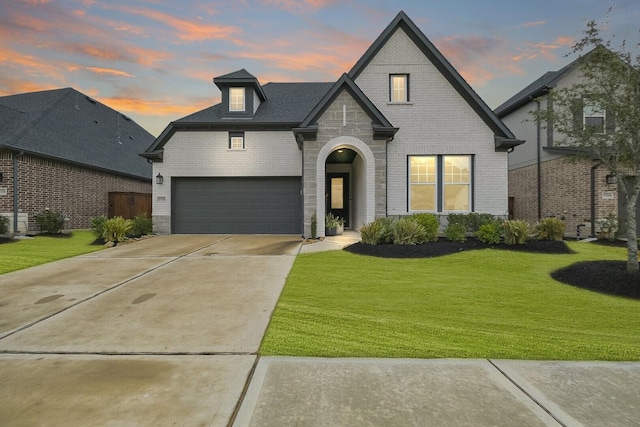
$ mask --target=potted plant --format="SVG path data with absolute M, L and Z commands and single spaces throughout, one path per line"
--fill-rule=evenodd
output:
M 326 214 L 325 219 L 325 235 L 328 236 L 334 236 L 337 234 L 339 225 L 340 225 L 339 218 L 336 217 L 330 212 Z

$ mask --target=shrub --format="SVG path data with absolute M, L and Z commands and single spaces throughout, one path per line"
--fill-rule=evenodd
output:
M 498 220 L 496 218 L 494 215 L 486 213 L 470 213 L 466 215 L 465 221 L 466 229 L 469 232 L 474 233 L 478 231 L 482 225 L 494 223 Z
M 528 237 L 530 227 L 528 222 L 521 220 L 510 220 L 503 222 L 503 228 L 505 240 L 505 244 L 510 245 L 521 245 L 525 243 Z
M 618 230 L 618 221 L 613 213 L 609 213 L 606 217 L 596 220 L 596 227 L 599 232 L 604 234 L 609 240 L 614 240 L 617 234 Z
M 380 243 L 380 234 L 381 224 L 376 221 L 372 221 L 374 222 L 364 224 L 360 229 L 361 239 L 362 243 L 372 245 L 376 245 Z
M 105 228 L 103 236 L 106 242 L 113 242 L 114 246 L 123 241 L 128 234 L 133 228 L 133 220 L 126 220 L 119 216 L 113 218 L 109 219 L 105 222 Z
M 429 213 L 418 213 L 410 216 L 407 218 L 414 221 L 418 224 L 422 226 L 424 230 L 424 235 L 425 241 L 436 241 L 438 236 L 439 225 L 439 221 L 437 216 L 433 214 Z
M 140 236 L 145 235 L 152 234 L 153 230 L 153 224 L 151 219 L 147 217 L 145 213 L 143 213 L 136 216 L 133 220 L 133 224 L 131 234 L 134 236 Z
M 466 239 L 465 233 L 466 229 L 464 225 L 460 223 L 449 223 L 446 228 L 444 232 L 446 238 L 451 241 L 456 242 L 464 242 Z
M 397 245 L 414 245 L 423 243 L 427 241 L 427 233 L 424 226 L 420 224 L 414 219 L 411 217 L 404 217 L 395 222 L 393 229 L 393 243 Z
M 467 220 L 466 219 L 466 214 L 457 214 L 453 213 L 447 215 L 447 221 L 448 225 L 457 224 L 463 225 L 466 229 Z
M 91 230 L 97 239 L 103 239 L 105 228 L 105 224 L 107 220 L 107 217 L 103 215 L 96 217 L 92 217 L 90 220 L 91 226 Z
M 0 216 L 0 234 L 5 234 L 9 232 L 9 218 L 5 216 Z
M 64 218 L 61 213 L 52 211 L 46 209 L 41 213 L 36 215 L 35 218 L 36 222 L 40 227 L 42 232 L 49 234 L 56 234 L 60 233 L 64 226 Z
M 563 240 L 565 229 L 565 223 L 561 220 L 557 218 L 546 218 L 539 221 L 536 225 L 535 229 L 537 236 L 537 240 Z
M 379 244 L 389 244 L 393 243 L 394 235 L 394 231 L 396 220 L 390 217 L 383 217 L 376 220 L 380 225 L 379 238 Z
M 493 221 L 493 222 L 481 225 L 475 233 L 476 238 L 484 243 L 491 244 L 499 244 L 501 240 L 501 236 L 500 223 L 497 221 Z

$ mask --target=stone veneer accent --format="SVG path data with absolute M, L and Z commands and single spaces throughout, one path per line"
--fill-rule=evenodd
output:
M 304 219 L 304 236 L 311 236 L 311 216 L 316 213 L 318 220 L 318 236 L 324 236 L 324 200 L 318 200 L 318 194 L 323 195 L 325 185 L 324 176 L 321 177 L 322 182 L 318 182 L 318 164 L 323 165 L 327 157 L 334 149 L 321 149 L 330 144 L 336 148 L 350 148 L 357 152 L 366 161 L 366 157 L 372 157 L 375 163 L 372 170 L 374 182 L 366 182 L 366 205 L 370 204 L 373 197 L 374 208 L 373 217 L 367 217 L 369 221 L 386 215 L 386 140 L 374 140 L 371 119 L 347 91 L 343 90 L 317 121 L 318 127 L 317 137 L 315 141 L 304 141 L 303 148 L 304 163 L 303 167 Z M 349 137 L 354 138 L 362 142 L 361 147 L 347 142 L 350 138 L 336 139 L 341 137 Z M 343 106 L 346 106 L 346 125 L 343 125 Z M 371 170 L 372 165 L 365 163 L 365 169 Z M 345 141 L 345 144 L 332 144 L 336 141 Z M 368 149 L 370 153 L 365 153 L 364 146 Z

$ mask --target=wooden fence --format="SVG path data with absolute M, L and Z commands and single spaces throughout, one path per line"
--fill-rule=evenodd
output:
M 108 196 L 109 202 L 108 217 L 111 218 L 116 216 L 120 216 L 126 219 L 131 219 L 140 214 L 146 214 L 147 218 L 151 218 L 152 200 L 152 195 L 147 193 L 117 192 L 109 192 Z

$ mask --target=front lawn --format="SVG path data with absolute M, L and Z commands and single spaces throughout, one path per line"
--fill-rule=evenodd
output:
M 290 274 L 260 350 L 261 355 L 317 356 L 326 357 L 493 358 L 552 360 L 640 360 L 640 301 L 605 295 L 562 284 L 549 277 L 552 271 L 576 262 L 591 260 L 625 260 L 626 250 L 585 243 L 569 242 L 574 254 L 538 254 L 485 249 L 426 259 L 383 259 L 337 251 L 299 255 Z
M 70 236 L 65 236 L 55 237 L 43 235 L 39 235 L 32 239 L 17 240 L 13 242 L 0 244 L 0 274 L 22 269 L 70 257 L 93 252 L 104 248 L 99 245 L 91 245 L 95 238 L 91 231 L 85 230 L 73 231 Z

